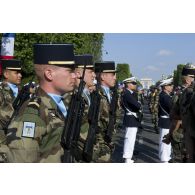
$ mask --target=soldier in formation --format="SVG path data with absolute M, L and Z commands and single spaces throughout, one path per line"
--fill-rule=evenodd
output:
M 1 60 L 3 71 L 3 81 L 0 85 L 0 129 L 6 131 L 9 121 L 14 111 L 13 104 L 14 101 L 18 95 L 19 89 L 19 87 L 21 83 L 22 74 L 21 73 L 21 60 L 11 59 L 9 60 Z M 0 132 L 3 133 L 5 132 Z
M 11 60 L 2 60 L 3 70 L 3 81 L 0 85 L 0 162 L 111 162 L 111 157 L 114 150 L 114 145 L 117 122 L 121 115 L 119 109 L 120 105 L 124 111 L 123 125 L 126 131 L 125 133 L 123 157 L 127 163 L 132 163 L 134 149 L 138 128 L 141 128 L 140 114 L 141 108 L 141 104 L 143 99 L 142 95 L 136 92 L 137 84 L 135 77 L 128 78 L 123 81 L 125 88 L 121 94 L 119 102 L 118 85 L 116 79 L 116 75 L 115 62 L 109 61 L 93 62 L 93 56 L 89 54 L 74 56 L 73 44 L 34 44 L 34 65 L 35 71 L 38 81 L 38 85 L 31 95 L 25 96 L 20 96 L 24 88 L 30 92 L 31 82 L 19 91 L 19 86 L 21 82 L 21 62 L 15 59 Z M 159 149 L 159 157 L 161 162 L 169 162 L 171 158 L 171 145 L 173 149 L 172 160 L 175 162 L 195 162 L 195 129 L 193 119 L 195 115 L 195 104 L 194 85 L 195 65 L 189 64 L 183 68 L 182 75 L 183 84 L 171 99 L 171 93 L 173 89 L 173 78 L 161 80 L 160 84 L 162 91 L 159 96 L 159 91 L 156 87 L 151 94 L 150 107 L 152 112 L 154 127 L 157 133 L 158 127 L 160 128 Z M 158 118 L 159 114 L 159 122 L 157 126 Z M 20 100 L 19 103 L 15 100 Z
M 135 77 L 132 77 L 125 79 L 123 82 L 125 86 L 125 89 L 123 93 L 122 94 L 121 100 L 122 108 L 123 108 L 125 112 L 123 122 L 123 124 L 125 128 L 125 137 L 124 142 L 123 159 L 124 157 L 126 163 L 132 163 L 135 161 L 132 159 L 133 155 L 134 149 L 137 132 L 139 127 L 141 127 L 141 124 L 138 117 L 138 112 L 140 111 L 141 107 L 141 103 L 138 102 L 138 98 L 136 92 L 136 86 L 137 84 L 136 79 Z
M 89 110 L 90 107 L 92 102 L 91 97 L 90 87 L 94 86 L 94 81 L 96 76 L 94 70 L 93 56 L 88 54 L 89 55 L 76 55 L 75 58 L 75 65 L 76 67 L 75 72 L 77 77 L 76 78 L 76 87 L 78 88 L 80 83 L 80 79 L 84 73 L 84 78 L 85 86 L 82 93 L 83 101 L 84 105 L 81 122 L 80 133 L 78 144 L 75 150 L 75 158 L 76 162 L 88 162 L 92 160 L 91 157 L 89 161 L 89 158 L 84 152 L 83 153 L 86 142 L 88 134 L 89 126 L 88 116 Z
M 159 96 L 159 120 L 158 125 L 160 129 L 159 148 L 159 158 L 162 163 L 168 163 L 171 158 L 171 144 L 167 144 L 163 142 L 163 139 L 165 135 L 169 133 L 170 123 L 170 113 L 172 105 L 172 99 L 170 95 L 170 94 L 173 90 L 173 78 L 169 78 L 169 79 L 162 80 L 160 85 L 162 88 L 162 90 Z
M 82 55 L 74 56 L 73 44 L 34 44 L 34 65 L 35 71 L 39 84 L 35 92 L 29 99 L 24 102 L 18 110 L 17 115 L 11 120 L 7 130 L 7 135 L 0 139 L 0 161 L 5 162 L 67 162 L 66 154 L 68 153 L 74 161 L 68 161 L 71 162 L 111 162 L 111 155 L 113 151 L 112 134 L 114 131 L 114 126 L 110 125 L 109 121 L 114 122 L 110 116 L 112 109 L 111 105 L 114 99 L 113 92 L 110 91 L 110 88 L 115 86 L 116 82 L 115 62 L 100 62 L 96 63 L 99 75 L 99 90 L 97 94 L 97 81 L 95 85 L 94 63 L 91 55 Z M 74 113 L 71 122 L 76 124 L 75 128 L 80 130 L 73 133 L 66 129 L 69 119 L 70 113 Z M 84 109 L 76 112 L 72 102 L 78 99 L 78 93 L 81 88 L 81 104 L 78 105 Z M 98 113 L 97 118 L 97 125 L 94 127 L 94 117 L 89 116 L 89 111 L 92 105 L 97 105 L 92 113 Z M 97 96 L 100 100 L 99 104 L 93 101 Z M 69 141 L 72 141 L 69 148 L 68 145 Z M 97 108 L 99 108 L 98 112 L 95 112 Z M 78 136 L 79 139 L 73 139 Z M 88 142 L 91 138 L 92 141 Z M 86 152 L 89 151 L 90 155 Z M 76 105 L 79 103 L 76 101 Z
M 169 133 L 166 138 L 165 140 L 167 143 L 171 142 L 173 149 L 173 162 L 195 162 L 194 153 L 195 153 L 194 146 L 194 116 L 193 112 L 194 106 L 193 101 L 194 103 L 194 84 L 193 86 L 195 71 L 195 65 L 191 64 L 188 64 L 183 67 L 182 74 L 182 86 L 180 86 L 180 89 L 174 97 L 173 105 L 171 113 L 171 125 Z
M 95 65 L 96 74 L 97 79 L 101 86 L 99 91 L 100 97 L 99 115 L 98 118 L 98 127 L 96 137 L 96 143 L 94 147 L 94 153 L 93 158 L 94 162 L 111 162 L 111 155 L 113 151 L 114 147 L 112 140 L 112 134 L 114 130 L 115 129 L 109 129 L 109 125 L 110 119 L 109 117 L 111 109 L 112 93 L 110 89 L 110 88 L 115 86 L 116 82 L 116 75 L 115 62 L 111 61 L 105 61 L 101 62 L 96 62 Z
M 158 135 L 159 132 L 158 127 L 158 109 L 159 99 L 159 95 L 160 91 L 159 90 L 155 85 L 154 87 L 152 87 L 150 96 L 150 100 L 149 107 L 152 114 L 152 122 L 154 126 L 155 131 Z
M 74 60 L 73 45 L 69 44 L 34 44 L 34 66 L 37 77 L 39 81 L 39 87 L 37 90 L 35 95 L 21 107 L 19 113 L 11 123 L 8 128 L 8 132 L 5 143 L 1 143 L 0 150 L 1 154 L 5 155 L 8 162 L 60 162 L 64 153 L 63 149 L 60 143 L 66 115 L 67 115 L 67 110 L 62 100 L 62 95 L 73 90 L 75 85 Z

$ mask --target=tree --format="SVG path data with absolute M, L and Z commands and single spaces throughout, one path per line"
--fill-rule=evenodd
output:
M 117 77 L 119 82 L 120 82 L 127 78 L 132 76 L 131 72 L 130 74 L 130 69 L 129 64 L 117 64 L 117 72 L 118 70 Z
M 174 71 L 174 78 L 173 83 L 174 81 L 174 86 L 177 86 L 182 85 L 182 70 L 185 65 L 181 64 L 180 64 L 178 65 L 177 66 L 177 70 Z
M 22 77 L 29 77 L 33 72 L 33 44 L 38 43 L 71 43 L 75 46 L 74 47 L 75 54 L 92 54 L 94 57 L 94 61 L 98 61 L 101 60 L 102 56 L 102 48 L 104 35 L 100 33 L 17 33 L 16 35 L 14 47 L 14 57 L 22 60 L 23 67 L 22 68 L 24 72 Z M 0 39 L 1 39 L 3 34 L 0 34 Z

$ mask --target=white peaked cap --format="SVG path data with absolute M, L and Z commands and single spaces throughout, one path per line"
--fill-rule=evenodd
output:
M 159 86 L 165 86 L 173 83 L 173 78 L 168 78 L 170 79 L 166 79 L 162 80 Z
M 137 82 L 135 77 L 131 77 L 129 78 L 128 78 L 124 80 L 123 79 L 123 83 Z

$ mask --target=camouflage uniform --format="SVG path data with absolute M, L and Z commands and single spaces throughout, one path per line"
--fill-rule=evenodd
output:
M 12 105 L 15 98 L 12 91 L 6 82 L 2 82 L 0 85 L 0 130 L 5 129 L 6 124 L 10 119 L 14 111 L 14 109 Z
M 2 144 L 0 146 L 0 153 L 6 153 L 8 162 L 61 162 L 61 158 L 64 152 L 60 144 L 62 131 L 64 126 L 64 116 L 50 96 L 40 88 L 37 91 L 35 96 L 33 97 L 22 106 L 19 112 L 14 121 L 13 120 L 8 129 L 8 132 L 6 141 L 6 145 Z
M 185 155 L 185 154 L 184 135 L 183 130 L 181 123 L 180 111 L 180 107 L 182 98 L 182 94 L 185 89 L 186 88 L 182 87 L 181 88 L 173 97 L 173 107 L 171 113 L 171 127 L 170 129 L 172 130 L 171 135 L 171 143 L 173 152 L 172 157 L 173 162 L 183 162 Z M 176 126 L 178 123 L 178 127 L 176 129 Z M 173 128 L 175 129 L 172 129 Z
M 120 103 L 121 99 L 120 101 L 121 97 L 121 92 L 118 90 L 117 89 L 118 97 L 116 111 L 115 115 L 116 117 L 115 125 L 113 137 L 114 136 L 113 138 L 115 139 L 115 136 L 117 132 L 118 128 L 122 128 L 122 112 L 121 101 Z
M 155 131 L 158 132 L 158 112 L 159 96 L 159 91 L 155 92 L 154 91 L 151 95 L 150 108 L 150 109 L 152 113 L 152 122 L 154 125 Z
M 108 144 L 105 140 L 105 134 L 108 127 L 109 120 L 109 116 L 110 104 L 107 96 L 102 87 L 99 92 L 101 96 L 100 107 L 99 113 L 98 128 L 98 132 L 96 135 L 96 143 L 94 147 L 94 151 L 93 160 L 96 162 L 110 162 L 111 158 L 112 148 L 111 144 Z
M 191 107 L 191 100 L 193 99 L 194 95 L 193 86 L 190 86 L 184 90 L 181 97 L 179 107 L 180 105 L 180 116 L 182 120 L 182 124 L 184 136 L 184 142 L 187 154 L 187 162 L 195 162 L 194 153 L 195 155 L 195 144 L 194 137 L 195 139 L 194 128 L 194 120 Z
M 85 105 L 83 114 L 81 122 L 80 136 L 79 138 L 77 147 L 74 152 L 75 152 L 75 158 L 76 162 L 86 162 L 86 161 L 83 156 L 83 151 L 85 143 L 88 133 L 89 126 L 88 117 L 89 108 L 90 104 L 89 106 L 88 98 L 89 98 L 91 97 L 86 97 L 86 94 L 84 93 L 81 95 L 83 96 Z
M 176 103 L 175 103 L 171 113 L 171 117 L 173 122 L 170 131 L 170 136 L 172 136 L 174 141 L 176 139 L 177 142 L 180 147 L 178 150 L 178 154 L 180 149 L 180 155 L 175 155 L 181 157 L 179 158 L 180 162 L 195 162 L 195 135 L 194 131 L 195 127 L 194 118 L 194 85 L 192 84 L 194 80 L 195 72 L 195 65 L 189 63 L 184 66 L 182 70 L 183 82 L 184 87 L 180 91 L 176 97 L 175 99 Z

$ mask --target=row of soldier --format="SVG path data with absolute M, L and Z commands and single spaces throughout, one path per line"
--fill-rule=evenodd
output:
M 113 133 L 115 132 L 116 112 L 118 104 L 116 89 L 116 76 L 115 63 L 112 61 L 100 62 L 96 62 L 94 68 L 93 57 L 90 55 L 74 55 L 74 49 L 72 44 L 35 44 L 33 49 L 34 55 L 34 67 L 37 79 L 39 83 L 34 93 L 30 94 L 28 89 L 32 88 L 32 80 L 27 87 L 21 90 L 17 89 L 21 82 L 21 61 L 14 59 L 1 61 L 3 69 L 3 80 L 0 86 L 0 160 L 2 162 L 111 162 L 111 157 L 114 147 L 112 140 Z
M 193 122 L 194 114 L 194 88 L 195 90 L 194 83 L 195 69 L 195 65 L 191 64 L 188 64 L 183 67 L 182 74 L 182 86 L 173 86 L 173 78 L 165 79 L 161 81 L 158 85 L 152 88 L 149 98 L 149 107 L 152 114 L 152 121 L 154 125 L 156 132 L 160 134 L 159 143 L 159 158 L 161 162 L 187 162 L 191 163 L 195 161 L 195 142 L 194 120 Z
M 136 79 L 133 77 L 123 80 L 125 88 L 121 95 L 121 100 L 119 105 L 116 80 L 116 72 L 114 62 L 96 62 L 94 68 L 92 55 L 74 55 L 73 45 L 69 44 L 34 44 L 34 66 L 39 85 L 35 88 L 32 81 L 20 91 L 17 86 L 21 83 L 21 62 L 18 60 L 2 60 L 3 72 L 3 81 L 0 86 L 0 157 L 2 162 L 111 162 L 111 155 L 114 149 L 114 145 L 112 141 L 113 133 L 116 133 L 116 114 L 120 105 L 125 110 L 123 124 L 126 130 L 125 134 L 123 157 L 126 162 L 133 162 L 132 158 L 133 154 L 136 136 L 138 130 L 141 126 L 140 120 L 141 106 L 136 93 Z M 181 162 L 185 161 L 190 162 L 194 162 L 194 139 L 193 122 L 194 110 L 193 106 L 194 102 L 194 89 L 193 84 L 195 69 L 193 65 L 186 65 L 182 72 L 184 84 L 172 98 L 171 93 L 173 89 L 173 83 L 172 79 L 163 80 L 160 84 L 162 91 L 159 96 L 158 90 L 152 97 L 150 107 L 153 114 L 153 120 L 155 129 L 158 134 L 158 126 L 160 129 L 159 154 L 160 162 L 169 162 L 173 153 L 173 162 Z M 34 90 L 30 95 L 29 90 Z

